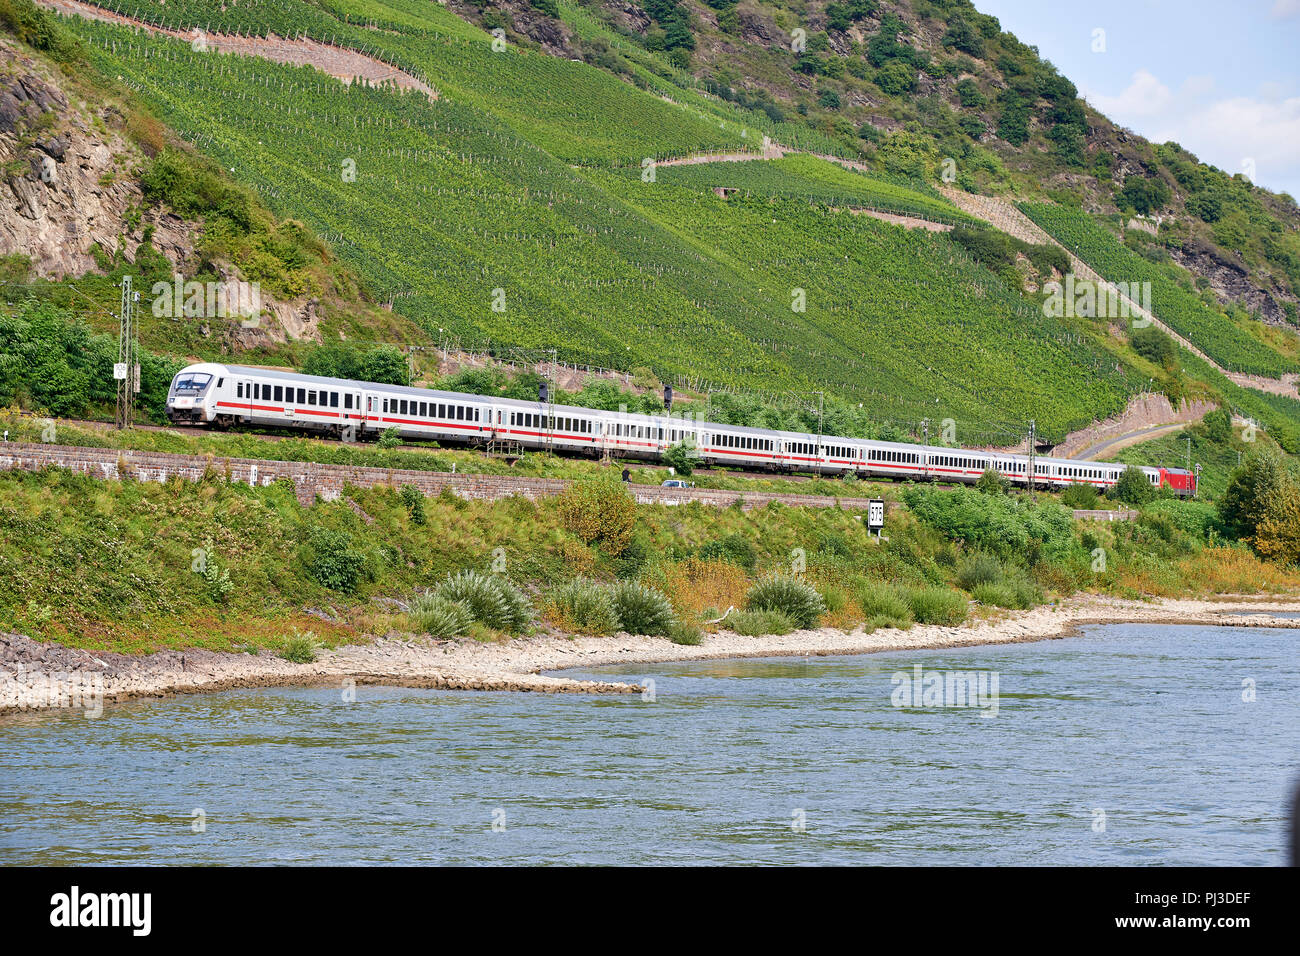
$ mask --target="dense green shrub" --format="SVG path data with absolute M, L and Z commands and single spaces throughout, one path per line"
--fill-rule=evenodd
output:
M 983 583 L 973 588 L 972 595 L 975 600 L 984 605 L 1015 609 L 1026 609 L 1034 606 L 1042 596 L 1033 585 L 1022 579 L 1013 580 Z
M 816 626 L 818 619 L 826 609 L 822 596 L 809 584 L 792 576 L 775 574 L 758 581 L 751 589 L 747 597 L 747 609 L 782 612 L 800 628 L 810 628 Z
M 1097 510 L 1100 496 L 1096 487 L 1092 484 L 1082 483 L 1069 486 L 1061 495 L 1061 503 L 1068 508 L 1079 510 Z
M 753 570 L 757 562 L 757 551 L 753 544 L 741 534 L 731 534 L 721 539 L 710 542 L 697 549 L 696 554 L 699 558 L 706 560 L 724 560 L 749 570 Z
M 880 624 L 886 623 L 893 626 L 906 627 L 913 621 L 913 615 L 907 593 L 894 586 L 883 583 L 868 584 L 859 594 L 858 600 L 865 619 Z
M 424 525 L 427 520 L 424 496 L 420 490 L 412 485 L 403 485 L 400 490 L 400 495 L 411 517 L 413 525 Z
M 956 584 L 965 590 L 970 591 L 978 585 L 1001 581 L 1003 574 L 1002 564 L 993 556 L 981 553 L 972 555 L 965 559 L 958 568 L 956 578 Z
M 514 633 L 523 629 L 530 619 L 531 611 L 527 598 L 504 576 L 467 569 L 448 576 L 436 589 L 435 594 L 448 601 L 462 604 L 476 621 L 494 629 Z
M 595 478 L 574 481 L 559 495 L 558 504 L 561 521 L 565 528 L 588 544 L 599 543 L 602 549 L 614 557 L 619 556 L 631 539 L 636 521 L 636 509 L 635 500 L 629 488 L 615 477 L 603 475 Z
M 677 442 L 664 451 L 663 458 L 664 463 L 672 467 L 679 476 L 690 476 L 693 471 L 696 459 L 696 452 L 692 446 L 682 442 Z
M 1033 555 L 1035 544 L 1050 554 L 1068 549 L 1073 539 L 1073 516 L 1069 510 L 1055 501 L 1044 499 L 1034 504 L 1021 497 L 983 495 L 970 488 L 946 490 L 917 486 L 903 491 L 903 498 L 916 517 L 949 538 L 1004 558 L 1013 555 Z
M 734 611 L 726 620 L 726 625 L 735 633 L 747 636 L 778 635 L 788 634 L 796 629 L 795 622 L 787 615 L 779 611 L 771 610 Z
M 453 637 L 463 635 L 474 621 L 474 616 L 464 604 L 453 601 L 434 592 L 424 592 L 414 597 L 409 603 L 409 615 L 414 626 L 421 633 L 426 633 L 434 637 Z
M 672 606 L 667 597 L 656 589 L 631 581 L 621 581 L 613 587 L 611 594 L 613 606 L 623 630 L 633 634 L 659 635 L 667 636 L 675 621 Z
M 362 579 L 366 561 L 364 553 L 353 549 L 351 536 L 345 532 L 324 528 L 314 528 L 309 533 L 307 543 L 308 555 L 305 563 L 308 573 L 322 586 L 348 594 L 354 593 Z
M 703 643 L 703 631 L 697 626 L 686 622 L 678 621 L 671 626 L 667 635 L 672 643 L 687 646 L 694 646 Z
M 918 623 L 955 626 L 965 620 L 968 610 L 968 603 L 964 594 L 948 588 L 937 587 L 911 590 L 908 594 L 909 603 L 913 616 Z
M 586 579 L 577 579 L 552 591 L 546 601 L 553 610 L 557 622 L 565 628 L 580 633 L 596 635 L 612 634 L 620 629 L 620 619 L 613 602 L 609 589 Z
M 1119 479 L 1107 490 L 1107 495 L 1113 499 L 1134 506 L 1139 506 L 1151 501 L 1156 497 L 1157 492 L 1144 472 L 1136 466 L 1129 466 L 1121 474 Z
M 299 632 L 295 630 L 294 634 L 284 640 L 279 656 L 288 661 L 295 663 L 310 663 L 316 660 L 319 647 L 316 636 L 313 632 Z
M 1211 504 L 1206 502 L 1169 498 L 1154 501 L 1144 506 L 1142 510 L 1144 514 L 1157 514 L 1162 516 L 1181 532 L 1203 540 L 1225 531 L 1217 509 Z

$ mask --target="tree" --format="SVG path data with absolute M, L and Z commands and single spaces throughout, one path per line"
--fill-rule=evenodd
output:
M 975 486 L 978 491 L 984 494 L 1004 494 L 1008 489 L 1009 483 L 996 468 L 989 467 L 982 473 Z
M 399 349 L 391 346 L 381 346 L 369 351 L 364 357 L 362 363 L 362 378 L 367 381 L 386 384 L 399 384 L 404 385 L 408 383 L 409 371 L 406 358 Z
M 1148 179 L 1142 176 L 1130 175 L 1116 197 L 1140 214 L 1146 215 L 1156 211 L 1168 204 L 1171 195 L 1168 185 L 1161 179 Z
M 1130 335 L 1130 344 L 1136 352 L 1156 364 L 1166 368 L 1173 368 L 1176 362 L 1176 348 L 1171 338 L 1156 327 L 1151 326 L 1134 330 Z
M 1250 453 L 1232 475 L 1218 507 L 1223 523 L 1230 533 L 1243 540 L 1253 537 L 1267 512 L 1270 499 L 1284 480 L 1283 464 L 1276 452 L 1268 449 L 1260 449 Z
M 969 77 L 960 81 L 956 86 L 956 90 L 962 108 L 981 109 L 986 105 L 987 101 L 984 95 L 975 81 Z
M 1111 498 L 1133 506 L 1140 506 L 1149 502 L 1155 498 L 1156 490 L 1151 484 L 1147 476 L 1139 467 L 1129 465 L 1124 471 L 1108 493 Z
M 997 131 L 998 135 L 1009 143 L 1018 146 L 1023 145 L 1029 139 L 1029 130 L 1028 126 L 1030 110 L 1029 101 L 1008 88 L 1001 97 L 1002 110 Z
M 683 476 L 688 476 L 692 474 L 695 461 L 695 449 L 686 443 L 678 442 L 665 450 L 663 458 L 664 462 L 674 468 L 677 473 Z
M 841 105 L 840 97 L 837 92 L 828 88 L 822 90 L 819 96 L 818 103 L 823 109 L 838 110 Z
M 1252 543 L 1256 551 L 1264 558 L 1286 564 L 1300 563 L 1300 487 L 1288 476 L 1284 476 L 1270 497 L 1263 518 L 1259 522 Z
M 951 21 L 950 27 L 942 39 L 944 47 L 952 47 L 978 58 L 983 58 L 985 50 L 983 37 L 970 22 L 961 18 L 956 18 Z

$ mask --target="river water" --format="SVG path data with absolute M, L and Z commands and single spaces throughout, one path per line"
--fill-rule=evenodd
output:
M 595 668 L 581 674 L 654 681 L 653 698 L 469 693 L 377 687 L 358 687 L 355 703 L 333 688 L 256 689 L 109 706 L 98 720 L 71 713 L 0 718 L 0 864 L 117 863 L 376 863 L 1283 864 L 1286 798 L 1300 775 L 1300 686 L 1295 630 L 1109 625 L 1087 628 L 1080 637 L 1029 644 L 850 657 L 757 659 Z M 984 706 L 893 706 L 917 664 L 922 674 L 985 673 Z

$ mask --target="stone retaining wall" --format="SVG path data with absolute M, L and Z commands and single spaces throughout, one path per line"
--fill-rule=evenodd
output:
M 0 443 L 0 469 L 37 471 L 50 467 L 61 467 L 98 478 L 164 482 L 175 475 L 194 482 L 209 474 L 242 483 L 264 487 L 281 478 L 292 481 L 302 504 L 339 499 L 345 487 L 414 486 L 427 496 L 436 496 L 447 488 L 462 498 L 494 501 L 517 495 L 533 499 L 557 495 L 571 483 L 566 479 L 479 475 L 341 465 L 94 448 L 36 443 Z M 639 504 L 679 505 L 694 502 L 716 507 L 728 507 L 739 501 L 745 511 L 775 501 L 791 506 L 832 507 L 866 510 L 869 499 L 806 495 L 632 485 Z

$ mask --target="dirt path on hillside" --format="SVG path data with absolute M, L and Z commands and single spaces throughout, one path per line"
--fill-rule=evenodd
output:
M 205 46 L 210 51 L 258 57 L 282 64 L 307 65 L 349 84 L 357 80 L 370 85 L 393 84 L 400 88 L 420 90 L 433 100 L 439 99 L 437 91 L 421 80 L 382 61 L 350 49 L 330 45 L 306 38 L 289 39 L 272 35 L 268 37 L 243 37 L 205 32 L 201 30 L 180 31 L 157 27 L 78 0 L 35 0 L 41 5 L 61 13 L 136 28 L 157 36 L 166 36 Z
M 1296 375 L 1287 375 L 1279 379 L 1233 372 L 1224 368 L 1149 311 L 1143 308 L 1105 279 L 1072 251 L 1052 237 L 1013 204 L 995 197 L 979 196 L 948 186 L 939 186 L 939 190 L 958 207 L 1010 235 L 1030 243 L 1056 245 L 1066 253 L 1076 276 L 1096 283 L 1099 287 L 1114 291 L 1133 314 L 1145 318 L 1177 342 L 1238 385 L 1260 391 L 1300 399 Z

